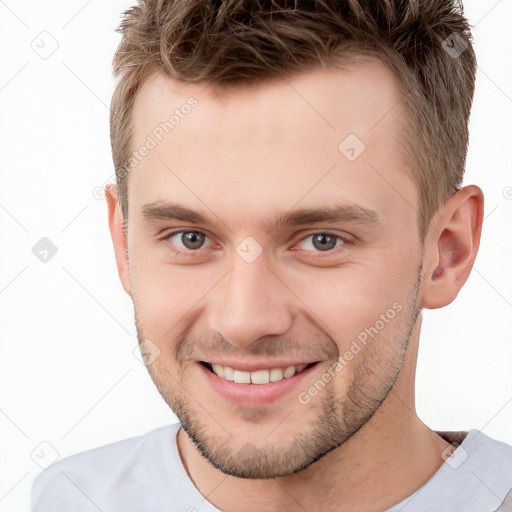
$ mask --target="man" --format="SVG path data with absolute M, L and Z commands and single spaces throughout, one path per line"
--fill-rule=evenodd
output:
M 139 342 L 150 377 L 181 422 L 58 461 L 36 478 L 32 493 L 32 511 L 365 511 L 509 511 L 512 504 L 512 448 L 477 431 L 443 432 L 430 430 L 415 413 L 414 378 L 423 308 L 441 308 L 453 301 L 468 277 L 478 250 L 483 216 L 483 194 L 479 186 L 462 186 L 476 64 L 467 22 L 453 1 L 368 1 L 266 2 L 174 0 L 144 0 L 126 13 L 113 66 L 118 80 L 112 103 L 111 131 L 117 186 L 106 187 L 109 221 L 120 280 L 133 301 Z

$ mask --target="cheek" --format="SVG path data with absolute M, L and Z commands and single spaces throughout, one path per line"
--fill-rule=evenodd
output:
M 189 266 L 181 266 L 159 261 L 157 257 L 152 257 L 149 251 L 141 251 L 131 256 L 131 263 L 132 294 L 138 322 L 143 329 L 144 335 L 158 344 L 162 351 L 167 351 L 185 333 L 192 327 L 197 318 L 196 312 L 201 311 L 209 302 L 209 292 L 214 293 L 216 284 L 221 279 L 224 272 L 215 271 L 207 265 Z
M 303 276 L 295 281 L 296 290 L 301 290 L 297 294 L 306 306 L 303 310 L 307 316 L 336 341 L 341 354 L 351 345 L 353 340 L 364 337 L 368 330 L 374 331 L 375 325 L 382 336 L 388 336 L 392 334 L 393 327 L 397 320 L 406 309 L 408 297 L 414 285 L 416 274 L 410 262 L 406 264 L 381 267 L 359 264 L 339 268 L 309 276 Z
M 157 249 L 139 246 L 130 255 L 130 273 L 132 284 L 133 294 L 138 300 L 140 308 L 150 317 L 156 320 L 163 318 L 171 319 L 183 315 L 199 297 L 200 290 L 198 285 L 201 279 L 200 272 L 195 272 L 196 268 L 174 265 L 168 261 L 163 261 L 166 256 L 162 248 Z

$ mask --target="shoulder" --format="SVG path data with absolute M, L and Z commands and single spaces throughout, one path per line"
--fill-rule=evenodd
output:
M 452 445 L 441 454 L 445 462 L 433 476 L 420 488 L 388 511 L 392 512 L 413 509 L 418 512 L 429 512 L 436 510 L 475 512 L 489 511 L 500 512 L 505 511 L 511 497 L 512 485 L 512 446 L 488 436 L 481 431 L 475 429 L 468 431 L 434 431 Z M 413 502 L 412 508 L 408 505 Z
M 457 448 L 452 456 L 461 451 L 459 459 L 455 459 L 456 464 L 454 469 L 462 470 L 461 475 L 466 474 L 465 481 L 475 494 L 474 500 L 487 506 L 494 505 L 493 511 L 510 510 L 503 507 L 512 502 L 512 446 L 504 442 L 492 438 L 478 430 L 471 430 L 461 446 Z
M 171 458 L 172 447 L 180 424 L 173 424 L 155 429 L 143 435 L 122 440 L 72 455 L 57 461 L 37 475 L 32 484 L 31 497 L 31 511 L 38 512 L 68 510 L 71 505 L 74 511 L 99 510 L 100 502 L 106 507 L 108 500 L 115 500 L 115 494 L 124 495 L 128 501 L 131 494 L 146 495 L 153 493 L 152 469 L 148 467 L 147 459 L 154 459 L 154 454 L 160 454 L 167 449 Z
M 475 458 L 475 465 L 485 468 L 486 467 L 490 469 L 496 468 L 501 469 L 510 469 L 512 466 L 512 446 L 506 443 L 492 438 L 478 430 L 470 430 L 462 445 L 468 453 L 468 454 Z M 512 471 L 507 471 L 506 475 L 512 484 Z
M 501 493 L 509 491 L 512 486 L 512 446 L 504 442 L 492 438 L 478 430 L 474 429 L 463 436 L 458 436 L 456 432 L 437 432 L 446 440 L 451 443 L 454 449 L 452 454 L 447 453 L 445 469 L 457 470 L 456 474 L 472 476 L 479 475 L 495 489 L 500 489 Z

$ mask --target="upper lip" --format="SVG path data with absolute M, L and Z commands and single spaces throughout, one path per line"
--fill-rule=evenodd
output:
M 253 362 L 229 360 L 229 359 L 211 359 L 207 361 L 201 361 L 210 364 L 217 364 L 221 366 L 227 366 L 237 370 L 250 372 L 264 369 L 269 370 L 277 368 L 286 368 L 292 366 L 308 365 L 319 361 L 304 361 L 290 360 L 262 361 L 258 363 Z

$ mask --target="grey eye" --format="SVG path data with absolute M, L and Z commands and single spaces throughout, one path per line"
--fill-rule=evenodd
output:
M 303 248 L 315 252 L 327 252 L 337 247 L 337 245 L 342 245 L 346 242 L 341 236 L 329 233 L 323 233 L 315 233 L 307 236 L 302 240 Z
M 182 232 L 181 237 L 181 242 L 183 243 L 184 247 L 191 250 L 200 248 L 204 242 L 205 236 L 204 234 L 197 232 L 189 231 L 185 231 L 187 232 Z
M 318 234 L 314 235 L 312 240 L 314 247 L 320 250 L 329 250 L 335 247 L 337 241 L 337 237 L 332 235 L 326 234 Z
M 182 249 L 194 251 L 195 250 L 201 248 L 205 241 L 208 237 L 203 233 L 197 231 L 185 230 L 178 230 L 168 234 L 165 238 L 173 245 L 175 245 L 178 249 Z

